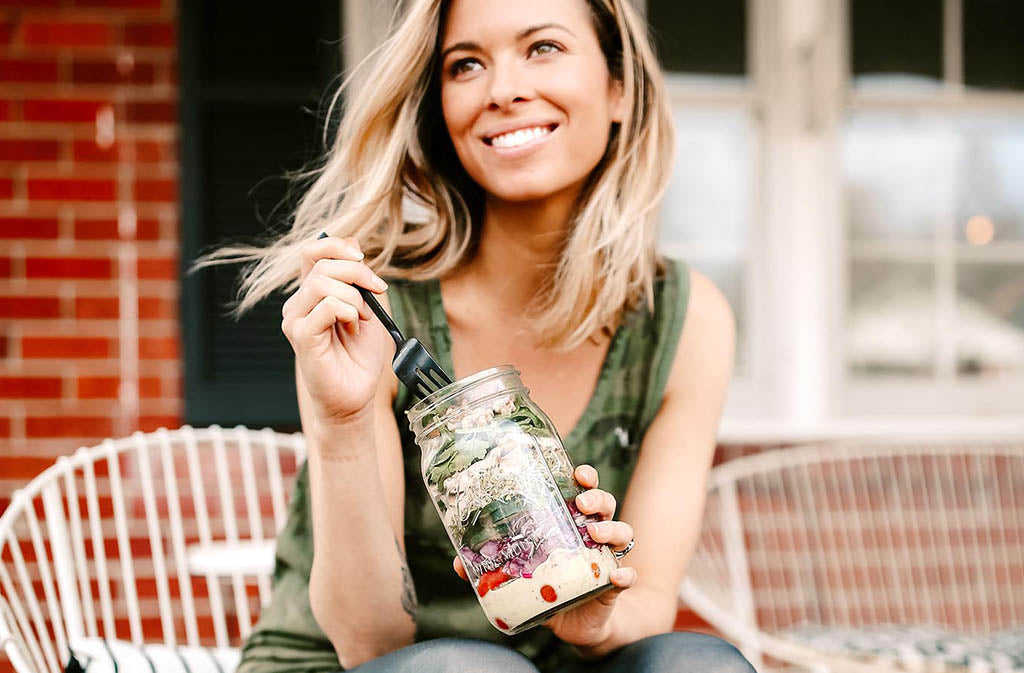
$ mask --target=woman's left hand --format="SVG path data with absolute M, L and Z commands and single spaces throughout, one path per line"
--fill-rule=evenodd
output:
M 637 573 L 633 567 L 621 567 L 611 573 L 612 588 L 592 599 L 555 615 L 543 624 L 549 628 L 564 642 L 581 647 L 589 647 L 598 645 L 608 638 L 611 632 L 611 617 L 618 596 L 637 582 Z M 583 514 L 595 514 L 602 521 L 587 523 L 587 530 L 594 541 L 607 544 L 618 551 L 624 549 L 633 538 L 633 529 L 628 523 L 613 520 L 617 504 L 614 495 L 597 488 L 599 476 L 595 467 L 583 464 L 575 469 L 574 476 L 578 484 L 587 489 L 576 497 L 576 505 Z M 464 579 L 469 580 L 460 557 L 456 556 L 453 562 L 454 569 Z

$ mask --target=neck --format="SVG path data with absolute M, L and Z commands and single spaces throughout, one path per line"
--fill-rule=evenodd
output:
M 491 305 L 510 311 L 520 311 L 526 307 L 556 268 L 569 230 L 569 219 L 575 200 L 575 193 L 554 195 L 550 198 L 533 201 L 511 202 L 488 197 L 485 206 L 484 218 L 477 253 L 460 274 L 472 279 L 472 284 L 487 296 Z

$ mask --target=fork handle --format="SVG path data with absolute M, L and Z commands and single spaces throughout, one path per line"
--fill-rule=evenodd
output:
M 405 339 L 401 332 L 387 313 L 375 297 L 373 293 L 363 287 L 356 285 L 355 287 L 374 313 L 385 327 L 395 342 L 397 346 L 401 346 Z

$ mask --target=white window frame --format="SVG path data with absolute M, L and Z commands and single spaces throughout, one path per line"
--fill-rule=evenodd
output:
M 844 241 L 848 248 L 847 264 L 855 258 L 866 261 L 892 260 L 926 262 L 936 271 L 936 333 L 940 336 L 935 357 L 935 376 L 926 378 L 890 377 L 874 380 L 849 374 L 840 407 L 846 415 L 880 415 L 881 411 L 913 415 L 957 415 L 964 417 L 1016 416 L 1024 423 L 1024 373 L 987 381 L 956 377 L 956 346 L 948 336 L 955 318 L 958 262 L 1024 263 L 1024 242 L 999 241 L 978 249 L 956 239 L 957 225 L 956 202 L 950 198 L 942 200 L 944 215 L 935 225 L 935 236 L 930 247 L 896 242 Z M 964 84 L 963 25 L 963 0 L 943 0 L 943 81 L 932 91 L 902 94 L 884 93 L 848 86 L 846 106 L 852 112 L 884 110 L 938 112 L 1016 113 L 1024 120 L 1024 92 L 997 92 L 968 89 Z M 947 186 L 937 189 L 937 193 L 954 194 L 955 166 Z M 847 297 L 844 284 L 843 301 Z
M 733 380 L 720 433 L 724 442 L 785 442 L 840 436 L 941 433 L 967 437 L 1008 431 L 1024 422 L 1024 377 L 994 381 L 957 379 L 951 374 L 926 380 L 890 377 L 874 380 L 847 374 L 844 323 L 848 309 L 848 268 L 854 252 L 846 237 L 840 158 L 840 130 L 846 111 L 883 108 L 968 109 L 1024 112 L 1024 94 L 972 91 L 963 86 L 962 0 L 944 0 L 944 86 L 931 95 L 880 95 L 851 88 L 848 0 L 781 0 L 771 3 L 748 0 L 748 91 L 733 102 L 752 104 L 762 124 L 756 184 L 752 186 L 759 208 L 751 221 L 745 306 L 749 345 L 749 375 Z M 953 245 L 952 214 L 927 261 L 941 260 L 946 269 L 938 268 L 946 316 L 951 315 L 956 289 L 951 267 L 955 259 L 990 254 L 994 261 L 1024 260 L 1024 244 L 1007 243 L 994 252 Z M 704 91 L 685 88 L 668 77 L 674 103 L 694 105 L 720 101 Z M 946 372 L 954 354 L 945 349 Z M 699 246 L 690 252 L 697 258 L 703 256 Z
M 830 309 L 841 275 L 825 261 L 837 258 L 839 201 L 835 146 L 839 105 L 821 105 L 837 98 L 827 94 L 840 57 L 837 7 L 833 4 L 781 0 L 777 3 L 747 2 L 747 85 L 740 90 L 688 85 L 685 79 L 667 75 L 673 105 L 747 105 L 757 123 L 752 215 L 747 250 L 745 305 L 734 310 L 745 315 L 749 367 L 731 383 L 720 435 L 722 441 L 772 441 L 799 435 L 830 416 L 833 376 L 829 345 L 836 317 Z M 707 257 L 710 252 L 699 245 L 670 250 L 692 261 Z

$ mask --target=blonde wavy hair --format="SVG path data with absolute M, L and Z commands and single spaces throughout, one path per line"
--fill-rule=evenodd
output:
M 292 176 L 311 183 L 294 210 L 290 230 L 263 246 L 227 245 L 199 257 L 190 271 L 216 264 L 246 262 L 232 314 L 237 318 L 277 289 L 291 293 L 299 286 L 300 248 L 323 231 L 339 237 L 354 236 L 360 243 L 368 265 L 382 277 L 418 280 L 441 278 L 473 256 L 483 222 L 484 192 L 467 174 L 456 155 L 441 113 L 439 67 L 440 38 L 450 0 L 413 0 L 386 40 L 346 78 L 331 99 L 327 118 L 356 78 L 367 84 L 350 94 L 333 143 L 319 166 Z M 622 84 L 627 103 L 622 123 L 613 124 L 605 154 L 590 175 L 576 202 L 562 250 L 529 310 L 539 343 L 568 350 L 601 332 L 610 333 L 626 311 L 645 304 L 653 310 L 653 285 L 662 265 L 655 250 L 658 210 L 670 173 L 675 148 L 671 111 L 657 59 L 649 40 L 645 22 L 627 0 L 586 0 L 610 74 Z M 404 216 L 407 201 L 430 215 L 420 222 Z

